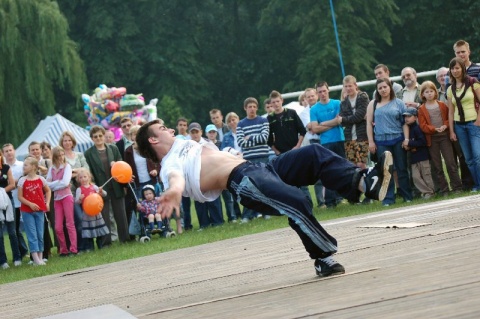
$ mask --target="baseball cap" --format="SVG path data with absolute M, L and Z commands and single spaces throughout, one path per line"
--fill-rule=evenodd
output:
M 410 107 L 403 113 L 403 116 L 417 116 L 418 112 L 416 108 Z
M 208 126 L 207 124 L 206 131 L 207 133 L 211 131 L 217 131 L 216 127 L 214 126 L 216 125 L 210 124 Z
M 188 130 L 190 133 L 193 130 L 200 130 L 198 131 L 202 130 L 202 129 L 199 123 L 195 122 L 193 122 L 189 125 Z

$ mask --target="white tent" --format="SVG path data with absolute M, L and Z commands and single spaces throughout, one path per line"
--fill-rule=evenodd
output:
M 77 142 L 75 151 L 83 152 L 93 145 L 93 143 L 89 135 L 89 131 L 68 120 L 58 113 L 52 116 L 48 116 L 40 122 L 33 132 L 29 136 L 16 150 L 16 155 L 19 160 L 23 160 L 28 154 L 28 145 L 33 141 L 41 142 L 46 141 L 50 143 L 52 147 L 57 146 L 61 135 L 64 131 L 69 131 L 73 133 Z

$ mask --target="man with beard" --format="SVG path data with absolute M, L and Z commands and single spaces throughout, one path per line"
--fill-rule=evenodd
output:
M 418 85 L 416 71 L 411 67 L 405 67 L 401 72 L 401 76 L 403 81 L 405 85 L 401 92 L 401 98 L 404 102 L 407 107 L 413 107 L 417 109 L 422 103 L 422 100 L 420 96 L 420 86 Z

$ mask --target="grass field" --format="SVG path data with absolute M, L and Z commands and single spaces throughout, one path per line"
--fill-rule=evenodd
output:
M 52 249 L 53 255 L 49 260 L 47 265 L 35 267 L 27 264 L 27 259 L 25 258 L 22 266 L 14 267 L 12 262 L 10 246 L 8 236 L 4 236 L 4 241 L 10 268 L 5 270 L 0 270 L 0 284 L 13 282 L 69 271 L 150 255 L 209 243 L 232 238 L 288 227 L 287 217 L 273 217 L 268 220 L 256 219 L 247 224 L 233 223 L 226 223 L 222 226 L 206 229 L 200 232 L 195 230 L 199 227 L 195 213 L 192 209 L 192 220 L 194 227 L 194 231 L 189 231 L 173 238 L 161 238 L 155 235 L 150 243 L 130 242 L 123 244 L 116 242 L 110 247 L 92 252 L 80 254 L 74 257 L 60 258 L 56 253 L 56 248 Z M 394 206 L 384 207 L 378 202 L 368 205 L 359 205 L 341 204 L 335 209 L 325 209 L 315 208 L 314 214 L 319 221 L 370 213 L 400 207 L 426 203 L 427 201 L 417 199 L 410 203 L 404 203 L 400 200 Z M 459 195 L 451 195 L 450 198 L 468 195 L 470 193 L 463 193 Z M 443 197 L 432 199 L 427 202 L 445 199 Z M 171 226 L 175 229 L 174 220 Z

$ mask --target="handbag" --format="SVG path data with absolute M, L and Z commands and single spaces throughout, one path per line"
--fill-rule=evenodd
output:
M 129 234 L 133 236 L 136 235 L 138 236 L 141 235 L 141 226 L 138 220 L 135 212 L 132 212 L 132 214 L 129 226 Z

